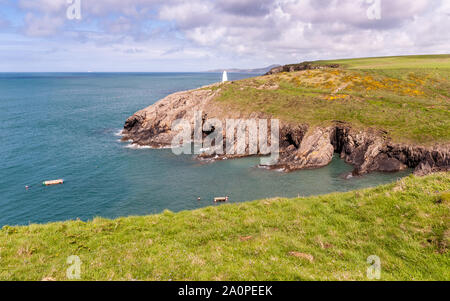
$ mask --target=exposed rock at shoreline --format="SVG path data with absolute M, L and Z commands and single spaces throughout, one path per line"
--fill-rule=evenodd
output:
M 318 128 L 310 133 L 304 132 L 297 136 L 295 135 L 289 134 L 289 140 L 295 141 L 299 141 L 299 143 L 291 144 L 281 149 L 281 154 L 279 162 L 276 166 L 276 168 L 283 168 L 288 171 L 302 169 L 312 169 L 327 166 L 331 161 L 334 154 L 334 147 L 331 142 L 332 130 L 328 128 L 324 129 Z M 288 125 L 285 129 L 286 133 L 289 129 Z
M 430 147 L 392 143 L 387 137 L 387 133 L 372 129 L 358 130 L 345 123 L 336 121 L 334 125 L 326 127 L 311 127 L 305 124 L 294 124 L 280 121 L 280 157 L 278 163 L 269 167 L 289 171 L 319 168 L 327 165 L 331 162 L 334 153 L 338 153 L 346 162 L 354 166 L 353 175 L 363 175 L 374 171 L 389 172 L 401 171 L 407 168 L 414 168 L 417 175 L 425 175 L 433 172 L 450 170 L 450 145 L 445 145 Z M 219 120 L 225 124 L 227 119 L 250 119 L 254 118 L 271 119 L 268 115 L 256 112 L 248 114 L 231 110 L 213 101 L 220 89 L 213 89 L 213 85 L 201 89 L 181 92 L 170 95 L 151 106 L 134 114 L 126 121 L 123 133 L 123 141 L 132 140 L 134 144 L 142 146 L 161 147 L 170 146 L 174 137 L 179 133 L 171 130 L 173 121 L 182 118 L 194 125 L 194 111 L 201 111 L 203 121 L 213 119 Z M 250 154 L 247 146 L 245 155 L 224 155 L 213 152 L 200 155 L 201 158 L 218 159 L 229 159 L 252 155 L 266 155 L 258 149 L 257 154 Z M 222 133 L 226 142 L 225 128 Z M 204 137 L 212 132 L 203 132 Z

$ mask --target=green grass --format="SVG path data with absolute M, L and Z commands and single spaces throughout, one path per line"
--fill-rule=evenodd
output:
M 450 54 L 446 54 L 444 55 L 426 55 L 382 57 L 368 58 L 335 60 L 323 61 L 319 61 L 316 63 L 327 64 L 339 64 L 351 69 L 409 69 L 413 68 L 415 69 L 446 68 L 450 68 Z
M 312 70 L 279 74 L 242 80 L 220 85 L 220 94 L 215 100 L 219 103 L 236 110 L 251 112 L 257 111 L 267 113 L 279 119 L 297 123 L 305 123 L 315 126 L 325 126 L 333 124 L 336 120 L 346 122 L 357 128 L 366 128 L 371 127 L 386 131 L 394 141 L 427 145 L 438 143 L 448 143 L 450 139 L 450 54 L 440 56 L 419 56 L 378 58 L 315 62 L 328 64 L 339 63 L 342 67 L 337 69 Z
M 66 280 L 67 256 L 76 255 L 82 260 L 81 272 L 82 280 L 323 280 L 366 280 L 367 259 L 371 254 L 381 258 L 381 280 L 450 280 L 449 231 L 450 205 L 448 201 L 450 186 L 450 174 L 444 173 L 421 178 L 411 176 L 389 185 L 359 191 L 296 199 L 272 199 L 239 204 L 232 204 L 179 213 L 166 212 L 154 216 L 121 218 L 114 220 L 97 218 L 89 222 L 73 221 L 22 227 L 4 227 L 0 232 L 0 280 L 36 280 L 47 279 Z

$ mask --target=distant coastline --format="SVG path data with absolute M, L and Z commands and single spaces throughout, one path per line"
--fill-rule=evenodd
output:
M 249 69 L 240 69 L 236 68 L 224 69 L 218 69 L 205 71 L 205 72 L 210 73 L 220 73 L 224 71 L 226 71 L 229 73 L 249 73 L 260 74 L 264 74 L 268 72 L 272 69 L 278 67 L 282 66 L 281 65 L 275 64 L 263 68 Z

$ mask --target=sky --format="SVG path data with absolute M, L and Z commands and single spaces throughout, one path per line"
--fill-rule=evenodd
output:
M 450 0 L 223 0 L 0 0 L 0 72 L 109 72 L 132 71 L 141 72 L 184 72 L 226 68 L 257 68 L 275 64 L 295 63 L 310 60 L 417 54 L 435 54 L 450 53 Z

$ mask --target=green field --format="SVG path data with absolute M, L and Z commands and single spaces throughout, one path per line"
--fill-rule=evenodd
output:
M 394 141 L 427 145 L 438 143 L 448 143 L 450 139 L 450 55 L 436 55 L 434 56 L 417 56 L 374 58 L 313 62 L 317 64 L 329 64 L 336 63 L 342 66 L 337 69 L 329 68 L 325 69 L 283 73 L 231 82 L 220 85 L 220 93 L 216 101 L 232 109 L 250 112 L 259 111 L 287 121 L 298 123 L 306 123 L 313 126 L 326 126 L 338 121 L 346 122 L 357 128 L 375 128 L 386 131 Z
M 450 53 L 445 55 L 427 55 L 417 56 L 419 55 L 405 56 L 382 57 L 374 58 L 346 59 L 339 60 L 319 61 L 316 63 L 325 64 L 339 64 L 351 69 L 410 69 L 414 68 L 415 69 L 450 68 Z
M 81 280 L 348 280 L 366 280 L 367 258 L 373 254 L 381 259 L 381 280 L 450 280 L 450 256 L 448 252 L 450 241 L 450 174 L 446 173 L 420 178 L 411 176 L 389 185 L 360 191 L 296 199 L 274 199 L 205 208 L 199 210 L 177 213 L 167 211 L 159 215 L 123 218 L 112 220 L 97 218 L 89 222 L 73 221 L 22 227 L 4 227 L 0 232 L 0 280 L 66 280 L 67 258 L 72 255 L 79 256 L 81 263 Z

